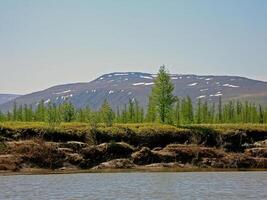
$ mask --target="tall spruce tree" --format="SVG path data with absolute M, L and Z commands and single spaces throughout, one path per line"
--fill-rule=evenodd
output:
M 159 117 L 160 122 L 164 123 L 168 123 L 170 122 L 173 105 L 175 103 L 176 99 L 174 95 L 173 94 L 174 86 L 168 73 L 164 66 L 161 66 L 157 75 L 154 86 L 153 85 L 151 96 L 155 104 L 157 113 Z

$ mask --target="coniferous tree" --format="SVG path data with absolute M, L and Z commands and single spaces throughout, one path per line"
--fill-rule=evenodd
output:
M 13 115 L 13 121 L 17 121 L 18 120 L 17 113 L 17 104 L 15 101 L 13 104 L 13 110 L 12 115 L 13 113 L 12 117 Z
M 134 122 L 134 115 L 135 117 L 134 108 L 134 99 L 129 99 L 128 108 L 128 119 L 130 123 Z
M 243 112 L 242 116 L 243 114 L 243 121 L 244 123 L 248 123 L 249 121 L 249 105 L 247 101 L 246 100 Z
M 121 121 L 120 108 L 117 106 L 115 119 L 116 123 L 120 123 Z
M 154 100 L 150 94 L 149 98 L 148 107 L 147 105 L 148 109 L 147 107 L 146 120 L 148 122 L 155 122 L 156 120 L 156 108 Z
M 160 122 L 164 123 L 168 123 L 171 118 L 171 110 L 173 105 L 176 100 L 176 99 L 173 95 L 174 86 L 165 68 L 165 66 L 161 66 L 157 75 L 154 86 L 153 86 L 151 95 L 156 107 L 156 110 L 159 117 Z
M 188 116 L 189 124 L 190 124 L 194 123 L 194 113 L 192 101 L 190 97 L 188 95 L 187 98 L 187 102 L 188 112 Z
M 267 123 L 267 106 L 264 111 L 264 123 Z
M 180 126 L 181 122 L 181 116 L 179 115 L 181 115 L 180 111 L 181 113 L 180 108 L 180 100 L 181 99 L 177 98 L 177 101 L 175 105 L 174 118 L 174 122 L 176 126 Z
M 17 114 L 16 115 L 17 121 L 23 121 L 23 107 L 24 106 L 20 105 L 17 110 Z
M 182 120 L 184 124 L 192 124 L 194 121 L 194 115 L 192 101 L 190 97 L 189 96 L 187 97 L 182 99 L 181 110 Z
M 135 100 L 134 103 L 134 115 L 135 113 L 134 122 L 136 123 L 140 122 L 140 110 L 139 105 L 137 100 Z
M 101 117 L 101 118 L 106 125 L 107 126 L 112 126 L 114 117 L 114 115 L 110 105 L 109 104 L 107 100 L 105 100 L 100 109 Z
M 214 123 L 215 121 L 215 116 L 216 112 L 215 103 L 213 103 L 211 108 L 210 113 L 209 123 Z
M 202 112 L 203 114 L 202 108 L 202 104 L 201 99 L 198 99 L 198 101 L 196 113 L 196 122 L 197 124 L 201 124 L 202 122 Z
M 0 122 L 1 122 L 5 121 L 5 117 L 4 113 L 2 113 L 1 109 L 0 111 Z
M 81 108 L 77 110 L 77 114 L 76 119 L 77 121 L 83 123 L 87 121 L 86 118 L 86 116 L 85 109 L 81 109 Z
M 52 104 L 51 101 L 48 105 L 47 112 L 47 121 L 50 127 L 54 128 L 55 127 L 59 125 L 60 125 L 61 121 L 59 109 L 55 104 Z
M 7 113 L 7 118 L 6 116 L 7 121 L 11 121 L 15 119 L 13 118 L 11 112 L 9 110 Z
M 223 116 L 222 111 L 223 113 L 222 108 L 222 100 L 220 95 L 219 97 L 218 112 L 218 122 L 221 123 L 223 122 Z
M 140 111 L 140 122 L 143 123 L 144 121 L 144 110 L 141 106 Z
M 124 108 L 122 112 L 122 123 L 127 123 L 128 122 L 127 115 L 127 106 L 125 103 Z
M 35 112 L 35 121 L 45 121 L 47 117 L 46 116 L 47 112 L 46 114 L 46 108 L 44 102 L 44 100 L 41 100 L 38 104 L 37 108 Z
M 259 123 L 262 123 L 260 124 L 264 123 L 264 112 L 261 105 L 259 105 Z
M 202 115 L 201 113 L 202 118 L 202 122 L 204 123 L 208 123 L 209 115 L 208 104 L 206 100 L 202 106 L 202 110 L 201 108 L 202 112 Z
M 23 121 L 32 121 L 33 119 L 33 114 L 32 105 L 29 106 L 25 104 L 23 108 Z
M 90 126 L 92 130 L 96 130 L 98 127 L 99 122 L 100 124 L 100 116 L 99 112 L 92 111 L 90 114 L 89 121 Z
M 75 109 L 73 105 L 70 102 L 67 102 L 63 103 L 60 107 L 61 114 L 62 116 L 62 120 L 65 122 L 70 122 L 74 120 L 75 118 Z

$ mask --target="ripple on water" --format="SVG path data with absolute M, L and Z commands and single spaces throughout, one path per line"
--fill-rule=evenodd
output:
M 263 199 L 267 199 L 267 172 L 202 172 L 180 173 L 164 173 L 100 173 L 78 174 L 37 175 L 0 176 L 0 199 L 10 199 L 14 200 L 35 199 L 44 200 L 48 199 L 52 200 L 65 199 L 122 199 L 126 200 L 131 199 L 156 199 L 160 200 L 177 199 Z

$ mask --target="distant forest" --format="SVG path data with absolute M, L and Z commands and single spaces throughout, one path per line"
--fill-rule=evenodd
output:
M 95 126 L 99 123 L 104 123 L 108 126 L 112 126 L 113 123 L 151 123 L 155 122 L 160 123 L 176 125 L 176 126 L 194 124 L 247 123 L 267 123 L 267 108 L 250 102 L 230 101 L 223 104 L 220 96 L 217 103 L 210 104 L 206 101 L 199 99 L 197 104 L 193 105 L 191 98 L 187 97 L 182 98 L 173 95 L 174 86 L 171 81 L 168 72 L 163 65 L 159 70 L 155 83 L 149 96 L 149 102 L 146 108 L 139 106 L 138 101 L 134 99 L 129 99 L 129 103 L 120 108 L 112 110 L 111 106 L 107 100 L 105 100 L 99 110 L 95 111 L 88 107 L 84 108 L 75 108 L 72 103 L 67 101 L 59 105 L 51 103 L 46 104 L 43 100 L 39 102 L 37 108 L 33 110 L 32 106 L 24 105 L 18 105 L 14 102 L 13 110 L 6 113 L 0 112 L 0 122 L 11 121 L 36 122 L 47 122 L 49 125 L 54 126 L 58 125 L 62 122 L 79 122 L 88 123 Z

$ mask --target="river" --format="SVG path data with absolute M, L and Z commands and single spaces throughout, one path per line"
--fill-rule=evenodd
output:
M 260 200 L 267 199 L 267 172 L 189 172 L 171 173 L 167 172 L 151 173 L 132 173 L 92 173 L 70 174 L 34 175 L 22 175 L 0 176 L 0 199 L 25 200 L 29 199 L 48 200 L 54 200 L 65 199 L 69 200 L 84 199 L 94 200 L 117 199 L 121 199 L 126 200 L 131 199 L 142 200 L 140 199 L 149 200 L 196 199 L 214 199 L 219 200 L 223 199 L 227 200 L 232 199 L 258 199 Z

